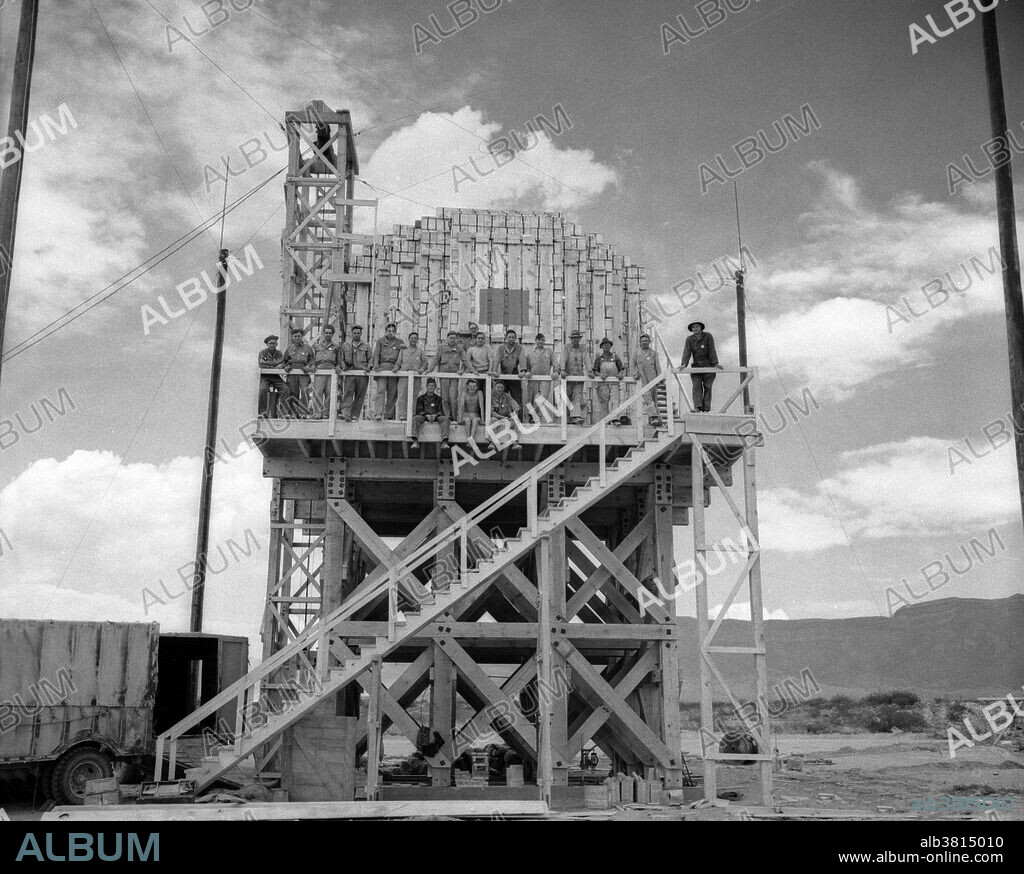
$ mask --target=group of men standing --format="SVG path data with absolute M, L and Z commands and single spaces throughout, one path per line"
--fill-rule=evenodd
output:
M 330 407 L 330 369 L 344 377 L 339 399 L 339 416 L 347 422 L 360 417 L 371 377 L 380 381 L 381 395 L 380 420 L 406 419 L 410 378 L 398 374 L 453 374 L 425 381 L 415 378 L 414 420 L 421 417 L 419 400 L 429 391 L 437 397 L 438 410 L 421 414 L 472 427 L 484 420 L 487 405 L 493 418 L 512 418 L 525 408 L 527 416 L 538 422 L 540 399 L 551 403 L 553 387 L 564 379 L 570 425 L 585 423 L 590 389 L 584 380 L 600 380 L 594 392 L 594 421 L 604 418 L 619 404 L 618 382 L 628 375 L 646 385 L 660 373 L 660 365 L 649 334 L 644 333 L 627 366 L 613 350 L 613 341 L 606 337 L 600 341 L 600 353 L 593 358 L 581 344 L 582 332 L 573 330 L 567 347 L 558 356 L 539 332 L 528 349 L 511 328 L 495 350 L 477 324 L 471 322 L 465 334 L 450 330 L 435 354 L 429 358 L 415 330 L 403 342 L 392 322 L 370 347 L 362 338 L 362 326 L 351 326 L 349 340 L 336 344 L 334 326 L 326 325 L 320 338 L 310 346 L 300 328 L 292 331 L 290 344 L 280 352 L 276 334 L 267 337 L 257 359 L 260 369 L 284 369 L 286 377 L 261 373 L 259 400 L 261 417 L 328 418 Z M 702 322 L 693 322 L 683 355 L 682 366 L 719 367 L 713 340 Z M 714 374 L 692 374 L 695 409 L 709 411 Z M 655 426 L 661 423 L 653 390 L 643 398 L 644 413 Z M 484 377 L 491 377 L 491 391 Z

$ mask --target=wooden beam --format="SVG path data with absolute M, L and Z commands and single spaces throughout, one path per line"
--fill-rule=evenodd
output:
M 608 718 L 618 723 L 638 741 L 655 761 L 666 769 L 681 768 L 681 750 L 671 751 L 642 719 L 590 664 L 582 654 L 566 640 L 556 642 L 557 647 L 574 670 L 574 677 L 591 690 L 612 711 Z
M 576 592 L 567 604 L 567 617 L 571 618 L 577 615 L 582 606 L 587 603 L 608 582 L 613 579 L 613 570 L 607 566 L 603 562 L 599 562 L 597 569 Z M 651 533 L 653 524 L 653 513 L 648 513 L 629 533 L 612 553 L 623 563 L 641 544 L 646 537 Z
M 680 652 L 678 640 L 665 640 L 657 645 L 659 672 L 658 685 L 656 691 L 660 696 L 661 736 L 667 747 L 672 750 L 681 749 L 681 721 L 679 705 L 679 656 Z M 674 535 L 671 504 L 656 503 L 654 510 L 653 556 L 655 572 L 664 589 L 671 594 L 675 593 L 677 584 L 674 568 Z M 679 788 L 682 784 L 682 770 L 665 772 L 666 788 Z M 673 611 L 676 602 L 672 599 Z
M 431 718 L 432 742 L 435 731 L 444 741 L 437 757 L 437 764 L 429 766 L 432 786 L 450 786 L 452 777 L 451 768 L 454 757 L 452 745 L 455 709 L 454 667 L 453 662 L 442 642 L 435 639 L 432 645 L 433 661 L 431 695 Z
M 648 649 L 637 654 L 628 668 L 609 683 L 623 699 L 637 687 L 640 683 L 657 665 L 656 650 Z M 577 749 L 595 734 L 611 715 L 611 708 L 604 703 L 593 710 L 589 716 L 574 731 L 567 744 L 568 749 Z
M 607 567 L 614 575 L 617 582 L 625 587 L 634 598 L 638 598 L 639 590 L 644 587 L 629 570 L 614 552 L 609 549 L 579 518 L 570 518 L 565 524 L 598 562 Z M 670 614 L 667 607 L 660 603 L 647 605 L 646 611 L 658 622 L 674 622 L 674 611 Z
M 518 703 L 513 701 L 483 670 L 466 652 L 452 636 L 446 635 L 438 639 L 438 644 L 442 646 L 452 659 L 460 675 L 475 691 L 481 698 L 485 699 L 506 715 L 506 729 L 516 736 L 534 759 L 537 755 L 537 747 L 533 727 L 522 713 Z
M 696 580 L 695 594 L 696 606 L 699 684 L 702 697 L 700 702 L 702 754 L 704 770 L 704 799 L 713 803 L 717 798 L 717 781 L 716 762 L 707 755 L 718 751 L 703 749 L 707 737 L 714 732 L 713 701 L 710 672 L 704 645 L 710 625 L 706 563 L 707 544 L 705 512 L 703 505 L 695 505 L 692 518 L 694 561 Z M 693 487 L 702 488 L 704 476 L 704 456 L 697 441 L 693 444 L 691 470 Z
M 364 531 L 369 531 L 385 558 L 379 561 L 378 566 L 350 593 L 349 597 L 358 597 L 375 586 L 389 573 L 392 568 L 406 558 L 420 546 L 427 535 L 432 534 L 436 521 L 436 510 L 432 510 L 402 541 L 393 551 L 377 536 L 346 501 L 347 508 L 342 517 L 355 515 Z M 426 590 L 417 580 L 409 575 L 404 580 L 411 580 L 416 586 L 409 585 L 408 591 L 415 593 L 414 597 L 422 599 L 426 597 Z
M 612 576 L 604 585 L 601 592 L 605 599 L 602 603 L 596 593 L 590 598 L 589 603 L 608 621 L 607 615 L 608 611 L 613 611 L 611 622 L 622 622 L 639 623 L 641 618 L 637 607 L 620 587 Z M 571 559 L 580 567 L 591 565 L 599 569 L 603 566 L 596 558 L 592 559 L 584 553 L 577 541 L 570 540 L 567 544 L 567 552 Z M 600 603 L 595 604 L 595 597 Z

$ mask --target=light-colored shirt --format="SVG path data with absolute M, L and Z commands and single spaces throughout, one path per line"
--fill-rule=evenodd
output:
M 433 361 L 432 370 L 438 372 L 454 373 L 461 372 L 463 367 L 464 362 L 462 349 L 457 344 L 453 347 L 446 343 L 438 349 Z
M 483 346 L 472 346 L 468 347 L 466 355 L 469 370 L 474 373 L 482 374 L 490 371 L 492 367 L 492 360 L 493 356 L 490 346 L 485 343 Z
M 293 343 L 288 346 L 284 354 L 283 367 L 293 369 L 298 368 L 305 369 L 314 361 L 314 352 L 313 348 L 303 341 L 297 344 Z
M 553 358 L 551 350 L 546 347 L 542 349 L 532 348 L 525 357 L 526 363 L 526 368 L 532 375 L 551 375 L 553 367 Z
M 660 368 L 657 354 L 653 348 L 639 349 L 633 354 L 630 366 L 630 372 L 632 376 L 649 381 L 660 373 Z
M 398 365 L 396 369 L 403 372 L 410 371 L 421 373 L 427 371 L 428 361 L 425 350 L 422 347 L 418 346 L 414 348 L 408 347 L 402 348 L 398 361 Z
M 335 368 L 338 362 L 338 356 L 339 348 L 337 344 L 332 341 L 328 342 L 323 339 L 319 339 L 313 346 L 314 354 L 314 363 L 318 369 L 323 368 Z
M 574 348 L 570 345 L 563 353 L 562 370 L 566 375 L 577 376 L 583 376 L 588 375 L 588 367 L 587 363 L 588 355 L 587 351 L 582 348 Z
M 341 349 L 342 361 L 346 370 L 369 370 L 370 364 L 370 348 L 366 343 L 361 340 L 357 343 L 354 341 L 349 341 L 344 344 Z
M 396 370 L 402 349 L 406 346 L 399 337 L 389 339 L 387 336 L 378 338 L 374 345 L 371 361 L 374 370 Z

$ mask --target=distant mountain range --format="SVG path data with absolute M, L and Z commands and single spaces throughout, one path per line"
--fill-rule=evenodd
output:
M 857 697 L 876 690 L 911 689 L 926 699 L 933 697 L 956 698 L 1001 697 L 1011 693 L 1019 703 L 1024 698 L 1024 594 L 1002 599 L 943 599 L 903 607 L 892 616 L 835 619 L 770 620 L 765 623 L 770 704 L 783 695 L 784 680 L 789 677 L 800 687 L 812 688 L 808 680 L 800 677 L 808 670 L 821 691 L 813 694 L 825 696 L 841 693 Z M 679 617 L 682 634 L 681 700 L 699 701 L 697 677 L 696 618 Z M 713 660 L 741 701 L 752 700 L 753 656 L 717 655 Z M 750 645 L 749 622 L 725 620 L 715 639 L 716 645 Z M 716 700 L 726 698 L 714 682 Z

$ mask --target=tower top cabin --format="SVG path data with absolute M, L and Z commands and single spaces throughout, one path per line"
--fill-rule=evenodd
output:
M 436 216 L 385 229 L 378 226 L 372 190 L 358 183 L 358 164 L 348 111 L 332 111 L 316 100 L 304 110 L 285 114 L 290 159 L 285 188 L 287 215 L 283 240 L 284 290 L 281 318 L 282 338 L 296 325 L 311 339 L 318 337 L 324 324 L 332 323 L 346 336 L 349 325 L 361 325 L 365 342 L 383 335 L 387 323 L 396 323 L 401 339 L 414 330 L 429 353 L 435 351 L 451 330 L 463 335 L 476 323 L 492 343 L 500 343 L 510 328 L 527 344 L 540 332 L 556 350 L 567 344 L 573 330 L 581 331 L 583 348 L 597 355 L 603 337 L 613 340 L 613 350 L 624 362 L 638 347 L 640 335 L 647 327 L 645 270 L 561 213 L 439 208 Z

